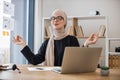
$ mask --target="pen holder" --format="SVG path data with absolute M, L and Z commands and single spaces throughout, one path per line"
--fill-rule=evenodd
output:
M 100 70 L 101 76 L 109 76 L 110 73 L 109 68 L 109 67 L 104 66 L 102 67 L 101 68 L 101 72 Z

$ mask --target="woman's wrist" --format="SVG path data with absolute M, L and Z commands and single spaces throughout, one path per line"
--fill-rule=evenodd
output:
M 21 44 L 24 48 L 26 45 L 25 41 L 24 43 Z
M 86 43 L 85 42 L 83 46 L 85 47 L 87 47 L 90 46 Z

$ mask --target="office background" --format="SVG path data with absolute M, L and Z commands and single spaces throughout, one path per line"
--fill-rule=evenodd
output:
M 13 0 L 13 4 L 14 2 L 16 6 L 15 13 L 15 17 L 16 21 L 15 25 L 15 29 L 12 35 L 14 35 L 18 34 L 22 35 L 27 42 L 31 49 L 32 49 L 36 54 L 39 48 L 42 43 L 43 36 L 42 31 L 43 30 L 42 19 L 44 17 L 49 17 L 54 9 L 58 8 L 64 10 L 67 14 L 69 16 L 87 16 L 90 10 L 96 10 L 100 11 L 100 14 L 106 16 L 108 16 L 108 33 L 108 37 L 113 38 L 120 38 L 120 26 L 119 20 L 120 22 L 120 14 L 119 16 L 120 10 L 120 0 L 89 0 L 91 1 L 85 0 L 51 0 L 53 1 L 45 0 Z M 11 44 L 11 62 L 14 63 L 26 63 L 26 61 L 23 56 L 20 52 L 20 51 L 22 48 L 18 46 Z M 33 15 L 35 16 L 32 16 Z M 33 36 L 30 36 L 31 35 Z

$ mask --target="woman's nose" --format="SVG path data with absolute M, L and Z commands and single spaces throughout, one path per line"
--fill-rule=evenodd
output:
M 58 19 L 53 20 L 56 22 L 58 22 Z

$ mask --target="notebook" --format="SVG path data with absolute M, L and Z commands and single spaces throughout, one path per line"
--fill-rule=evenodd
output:
M 62 65 L 61 67 L 57 67 L 53 68 L 52 72 L 53 71 L 60 73 L 77 73 L 94 72 L 96 70 L 99 60 L 102 49 L 103 48 L 98 47 L 100 48 L 96 47 L 87 47 L 89 48 L 83 47 L 66 47 L 64 53 L 63 62 L 62 60 Z

